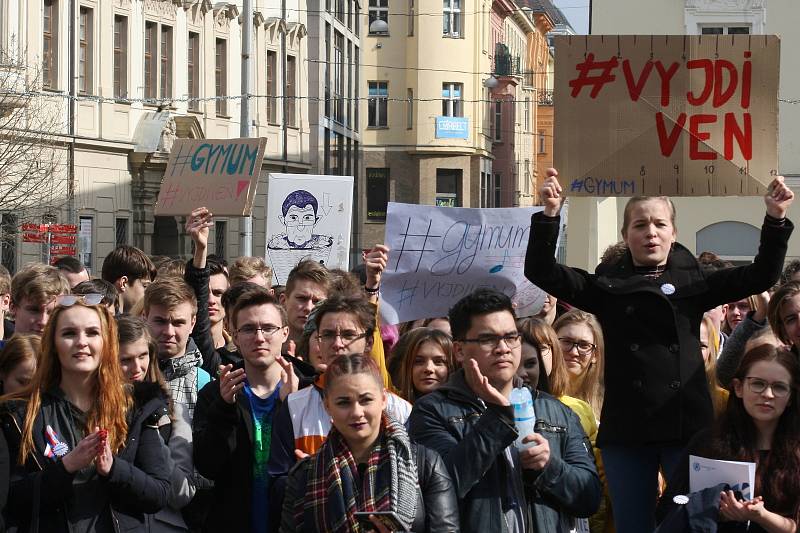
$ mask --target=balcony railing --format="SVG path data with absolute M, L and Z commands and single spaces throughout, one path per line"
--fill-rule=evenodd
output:
M 538 105 L 553 105 L 553 90 L 538 90 Z

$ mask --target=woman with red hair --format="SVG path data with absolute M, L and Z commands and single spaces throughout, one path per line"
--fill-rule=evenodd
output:
M 165 505 L 170 485 L 170 469 L 166 463 L 167 452 L 158 433 L 157 421 L 167 409 L 163 396 L 135 385 L 125 385 L 120 366 L 116 323 L 99 294 L 59 296 L 42 338 L 42 348 L 37 368 L 29 387 L 23 391 L 7 396 L 0 410 L 0 418 L 12 461 L 6 523 L 20 531 L 110 532 L 125 528 L 145 530 L 145 513 L 154 513 Z

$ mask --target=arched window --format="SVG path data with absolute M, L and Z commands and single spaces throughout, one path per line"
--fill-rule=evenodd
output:
M 757 253 L 760 237 L 760 229 L 750 224 L 736 221 L 723 221 L 706 226 L 696 233 L 696 249 L 698 254 L 704 251 L 714 252 L 722 258 L 735 262 L 749 263 Z

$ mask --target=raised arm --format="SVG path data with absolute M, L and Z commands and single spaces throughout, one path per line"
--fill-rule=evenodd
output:
M 212 224 L 212 215 L 208 209 L 203 206 L 192 211 L 186 222 L 185 228 L 194 243 L 194 253 L 192 261 L 186 266 L 185 280 L 194 291 L 198 306 L 195 324 L 191 336 L 201 353 L 203 358 L 202 368 L 213 376 L 221 363 L 221 358 L 215 347 L 211 327 L 208 310 L 209 290 L 209 270 L 206 266 L 209 230 Z
M 558 172 L 552 168 L 547 171 L 548 176 L 539 191 L 544 205 L 544 211 L 533 215 L 531 221 L 531 230 L 526 255 L 524 272 L 527 279 L 548 293 L 590 312 L 594 308 L 592 298 L 587 294 L 590 276 L 587 272 L 557 264 L 555 257 L 556 248 L 560 227 L 560 212 L 564 199 L 561 186 L 557 178 Z

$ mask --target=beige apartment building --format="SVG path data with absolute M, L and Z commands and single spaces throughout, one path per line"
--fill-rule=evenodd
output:
M 673 1 L 652 0 L 592 0 L 592 34 L 723 34 L 777 34 L 781 39 L 779 102 L 779 170 L 796 192 L 800 191 L 800 103 L 800 78 L 795 51 L 800 45 L 800 35 L 795 29 L 800 16 L 800 4 L 794 0 L 682 0 Z M 756 197 L 687 197 L 674 199 L 677 210 L 678 240 L 694 252 L 713 251 L 732 261 L 749 262 L 755 255 L 764 214 L 764 199 Z M 567 264 L 592 269 L 597 265 L 604 248 L 618 240 L 625 198 L 590 199 L 577 198 L 570 200 Z M 800 239 L 792 238 L 787 256 L 794 258 L 800 256 Z M 800 207 L 794 206 L 789 215 L 797 221 Z
M 78 224 L 77 256 L 96 274 L 106 254 L 118 244 L 133 244 L 152 254 L 179 256 L 190 253 L 190 243 L 183 233 L 183 217 L 155 217 L 153 208 L 170 151 L 176 138 L 231 138 L 240 136 L 241 55 L 242 15 L 235 4 L 205 0 L 75 0 L 72 15 L 69 0 L 1 0 L 0 5 L 0 48 L 30 65 L 44 67 L 19 69 L 22 77 L 38 71 L 40 98 L 47 102 L 60 127 L 52 134 L 58 155 L 52 180 L 59 185 L 59 198 L 53 198 L 46 218 L 29 219 L 26 211 L 2 211 L 2 263 L 11 270 L 42 257 L 42 244 L 22 242 L 21 224 L 46 221 Z M 308 77 L 305 0 L 287 0 L 285 11 L 279 3 L 254 0 L 252 95 L 250 136 L 268 138 L 262 176 L 271 171 L 306 172 L 309 168 Z M 212 251 L 227 258 L 238 256 L 240 219 L 217 218 L 211 239 Z M 253 254 L 264 255 L 266 234 L 266 180 L 261 181 L 254 211 Z
M 387 201 L 446 206 L 481 207 L 532 205 L 536 168 L 535 138 L 538 95 L 542 82 L 534 73 L 543 70 L 547 55 L 544 35 L 552 25 L 547 16 L 508 0 L 480 1 L 445 0 L 443 4 L 412 2 L 402 5 L 384 0 L 369 0 L 361 34 L 362 53 L 360 119 L 363 159 L 359 181 L 359 214 L 363 246 L 383 240 Z

